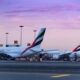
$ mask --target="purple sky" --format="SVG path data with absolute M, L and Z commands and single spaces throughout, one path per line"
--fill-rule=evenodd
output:
M 13 44 L 13 40 L 19 40 L 20 38 L 20 28 L 17 26 L 22 25 L 24 25 L 25 26 L 23 30 L 23 46 L 27 44 L 28 42 L 32 43 L 33 39 L 33 30 L 36 29 L 39 31 L 41 27 L 46 27 L 47 29 L 47 33 L 46 31 L 44 42 L 42 44 L 42 48 L 47 49 L 54 49 L 67 50 L 71 50 L 76 46 L 79 44 L 80 44 L 80 40 L 79 36 L 80 32 L 80 1 L 78 0 L 0 0 L 0 39 L 1 37 L 0 42 L 1 43 L 5 44 L 5 32 L 9 32 L 9 43 L 12 44 Z

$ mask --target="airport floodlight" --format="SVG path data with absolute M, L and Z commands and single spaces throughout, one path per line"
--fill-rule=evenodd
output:
M 10 33 L 6 32 L 5 35 L 6 33 L 6 47 L 8 44 L 8 34 Z
M 34 38 L 35 40 L 37 30 L 33 30 L 34 34 Z
M 20 46 L 22 46 L 22 28 L 25 26 L 20 25 L 22 26 L 18 26 L 21 28 L 20 33 Z

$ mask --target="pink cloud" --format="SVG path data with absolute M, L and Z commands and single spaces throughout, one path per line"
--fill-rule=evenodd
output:
M 11 18 L 10 20 L 13 22 L 20 22 L 22 20 L 19 18 Z
M 12 13 L 20 13 L 33 12 L 43 12 L 41 13 L 46 12 L 55 12 L 60 11 L 58 12 L 67 11 L 79 11 L 80 9 L 80 5 L 70 4 L 71 5 L 67 4 L 65 5 L 57 5 L 51 6 L 40 8 L 26 9 L 18 10 L 8 11 L 4 13 L 9 13 L 7 14 Z

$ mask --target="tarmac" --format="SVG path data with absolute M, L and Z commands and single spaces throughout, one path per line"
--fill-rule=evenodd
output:
M 80 72 L 80 62 L 70 62 L 64 61 L 66 62 L 62 61 L 49 61 L 39 62 L 35 62 L 19 61 L 0 61 L 0 80 L 80 80 L 80 74 L 79 76 Z
M 75 74 L 80 74 L 80 62 L 75 62 L 61 61 L 53 61 L 49 62 L 51 61 L 38 62 L 34 62 L 20 61 L 0 61 L 0 73 L 1 71 L 4 72 L 27 72 L 42 73 L 58 73 L 62 74 L 63 73 L 74 74 L 77 73 Z
M 0 72 L 0 80 L 80 80 L 80 75 L 78 74 L 58 74 L 44 73 L 31 73 L 17 72 Z

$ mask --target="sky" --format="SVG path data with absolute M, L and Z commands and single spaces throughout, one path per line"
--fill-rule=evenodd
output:
M 18 26 L 22 25 L 24 26 L 23 29 L 23 46 L 26 46 L 27 42 L 32 43 L 34 39 L 34 34 L 33 30 L 37 29 L 36 35 L 42 27 L 46 27 L 46 31 L 43 43 L 42 42 L 41 48 L 46 49 L 52 49 L 69 50 L 73 50 L 76 46 L 80 44 L 80 36 L 79 38 L 80 30 L 80 0 L 0 0 L 0 44 L 4 44 L 4 46 L 6 41 L 6 37 L 5 33 L 7 32 L 9 33 L 8 38 L 8 44 L 13 44 L 14 39 L 15 40 L 18 40 L 20 43 L 20 27 Z

